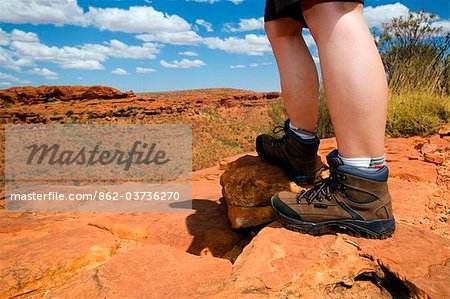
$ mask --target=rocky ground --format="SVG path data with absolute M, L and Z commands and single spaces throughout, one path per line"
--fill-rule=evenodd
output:
M 397 230 L 393 237 L 383 241 L 360 239 L 343 234 L 314 237 L 285 230 L 274 219 L 268 201 L 275 191 L 301 189 L 289 181 L 281 170 L 258 159 L 255 153 L 237 156 L 232 153 L 252 150 L 257 131 L 251 127 L 269 122 L 268 107 L 270 100 L 280 96 L 276 93 L 256 93 L 238 90 L 220 89 L 179 92 L 136 94 L 99 86 L 87 87 L 43 87 L 38 88 L 16 88 L 0 91 L 1 109 L 0 117 L 1 139 L 5 123 L 152 123 L 170 122 L 192 123 L 194 130 L 194 167 L 199 169 L 220 157 L 231 156 L 216 166 L 196 171 L 192 178 L 193 189 L 192 210 L 181 202 L 176 213 L 11 213 L 5 211 L 4 192 L 0 199 L 0 298 L 213 298 L 428 298 L 450 298 L 450 165 L 450 127 L 443 128 L 439 135 L 426 138 L 419 137 L 386 139 L 386 149 L 390 172 L 389 186 L 393 199 Z M 336 146 L 334 139 L 322 140 L 320 151 L 321 159 Z M 3 145 L 0 149 L 0 157 L 4 159 Z
M 86 123 L 117 124 L 155 124 L 166 123 L 191 124 L 193 131 L 193 169 L 197 170 L 212 166 L 225 157 L 252 150 L 256 136 L 262 132 L 263 126 L 271 129 L 272 125 L 268 112 L 271 100 L 279 98 L 279 92 L 256 92 L 234 89 L 204 89 L 184 91 L 144 93 L 122 92 L 114 88 L 102 86 L 42 86 L 37 88 L 31 87 L 15 87 L 0 91 L 0 141 L 3 137 L 3 128 L 5 124 L 55 123 L 72 124 Z M 3 156 L 3 147 L 0 147 L 0 157 Z
M 0 212 L 0 275 L 2 279 L 0 298 L 114 298 L 125 297 L 148 298 L 201 298 L 207 297 L 224 298 L 394 298 L 417 297 L 450 298 L 450 231 L 448 219 L 450 215 L 449 164 L 450 140 L 448 136 L 434 136 L 430 138 L 388 139 L 386 145 L 391 177 L 389 182 L 398 229 L 393 237 L 383 241 L 359 239 L 342 234 L 314 237 L 285 230 L 276 222 L 256 227 L 238 230 L 232 229 L 233 213 L 227 212 L 227 206 L 222 197 L 221 175 L 241 155 L 226 159 L 218 166 L 194 172 L 192 209 L 168 213 L 131 213 L 127 214 L 89 213 L 60 214 L 56 213 L 12 213 Z M 260 177 L 273 176 L 274 167 L 261 165 L 257 158 L 246 157 L 254 162 L 250 167 L 267 167 Z M 335 146 L 335 139 L 322 141 L 320 152 L 322 157 Z M 278 179 L 287 181 L 279 171 Z

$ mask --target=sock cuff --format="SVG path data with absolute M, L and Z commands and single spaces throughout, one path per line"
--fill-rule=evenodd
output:
M 312 136 L 312 137 L 317 136 L 318 130 L 316 126 L 312 131 L 311 131 L 300 128 L 293 125 L 291 121 L 289 121 L 289 128 L 296 133 Z
M 344 165 L 346 165 L 361 168 L 381 168 L 386 165 L 386 161 L 385 154 L 382 156 L 373 158 L 371 157 L 346 158 L 339 155 L 338 154 L 339 157 L 342 161 Z

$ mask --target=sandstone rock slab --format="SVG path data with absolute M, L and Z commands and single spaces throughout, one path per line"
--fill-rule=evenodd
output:
M 81 225 L 75 221 L 65 221 L 41 227 L 32 234 L 28 233 L 2 234 L 0 241 L 0 275 L 2 279 L 2 286 L 0 290 L 0 297 L 9 297 L 23 295 L 31 295 L 43 292 L 50 288 L 61 285 L 71 277 L 84 270 L 91 269 L 108 260 L 117 252 L 121 244 L 109 233 L 83 224 Z
M 397 177 L 405 180 L 412 181 L 423 182 L 436 183 L 437 177 L 437 172 L 438 168 L 433 164 L 417 160 L 411 160 L 407 162 L 402 161 L 396 162 L 392 162 L 388 164 L 390 175 L 392 177 Z
M 256 227 L 260 225 L 269 223 L 277 219 L 271 206 L 267 205 L 263 206 L 251 207 L 245 207 L 228 204 L 228 216 L 231 222 L 231 226 L 234 228 L 241 228 Z
M 227 260 L 210 257 L 201 257 L 192 255 L 180 250 L 164 245 L 149 245 L 132 250 L 120 255 L 116 256 L 108 262 L 91 271 L 86 272 L 72 279 L 62 287 L 53 289 L 47 294 L 53 298 L 111 298 L 207 298 L 218 292 L 223 288 L 223 284 L 229 276 L 231 271 L 231 263 Z
M 317 298 L 380 298 L 430 296 L 434 298 L 448 298 L 450 290 L 448 283 L 448 261 L 450 257 L 450 240 L 424 230 L 407 225 L 399 224 L 396 232 L 392 238 L 384 241 L 353 238 L 346 235 L 329 235 L 317 237 L 288 231 L 276 224 L 271 224 L 262 230 L 244 250 L 235 263 L 231 276 L 218 298 L 245 297 L 294 297 Z
M 258 157 L 246 155 L 229 164 L 226 170 L 222 175 L 220 180 L 223 195 L 227 203 L 239 206 L 249 207 L 265 205 L 269 205 L 271 197 L 275 194 L 281 191 L 289 191 L 298 192 L 302 189 L 289 180 L 284 172 L 280 167 L 272 165 L 262 160 Z

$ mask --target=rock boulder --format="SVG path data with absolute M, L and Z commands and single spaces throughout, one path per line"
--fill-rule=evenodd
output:
M 241 228 L 258 226 L 275 220 L 275 216 L 270 206 L 271 197 L 277 192 L 284 191 L 300 192 L 301 188 L 289 180 L 283 170 L 279 167 L 270 164 L 262 160 L 258 156 L 246 155 L 230 163 L 226 168 L 220 179 L 222 187 L 222 194 L 228 206 L 228 216 L 231 222 L 233 228 Z

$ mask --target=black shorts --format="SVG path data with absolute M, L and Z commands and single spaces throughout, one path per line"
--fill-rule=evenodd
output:
M 266 0 L 265 10 L 264 17 L 264 21 L 266 22 L 281 18 L 292 18 L 301 22 L 306 28 L 307 25 L 303 16 L 300 4 L 301 0 L 295 1 L 295 2 L 284 7 L 277 11 L 276 0 Z M 355 2 L 359 2 L 364 4 L 364 0 L 327 0 L 327 1 Z

